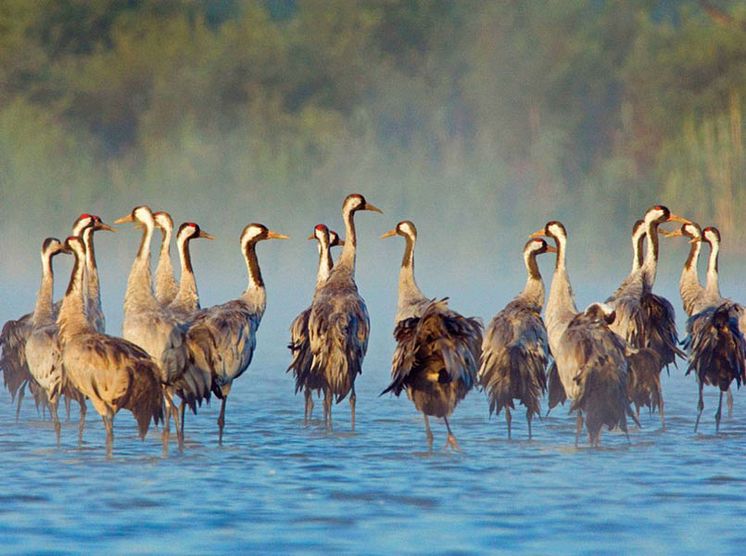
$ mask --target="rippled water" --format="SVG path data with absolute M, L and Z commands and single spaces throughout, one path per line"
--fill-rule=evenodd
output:
M 661 433 L 657 416 L 643 415 L 643 430 L 632 430 L 630 445 L 621 434 L 604 433 L 602 449 L 574 448 L 574 420 L 564 407 L 534 427 L 535 440 L 525 441 L 525 419 L 514 419 L 514 441 L 507 441 L 503 420 L 488 420 L 486 398 L 475 390 L 456 411 L 452 423 L 463 452 L 444 451 L 444 426 L 435 424 L 436 445 L 431 454 L 426 449 L 422 420 L 408 400 L 376 396 L 387 382 L 386 354 L 375 354 L 358 384 L 358 429 L 350 434 L 347 403 L 335 407 L 336 432 L 327 435 L 318 419 L 304 428 L 302 396 L 293 397 L 291 378 L 283 373 L 285 361 L 254 366 L 236 383 L 228 404 L 225 447 L 216 446 L 217 403 L 187 420 L 187 451 L 162 456 L 159 433 L 154 430 L 140 443 L 130 414 L 121 413 L 115 422 L 115 458 L 107 462 L 104 453 L 104 432 L 97 414 L 89 410 L 84 447 L 77 447 L 75 418 L 64 424 L 62 446 L 56 449 L 51 423 L 39 417 L 27 399 L 18 425 L 7 391 L 0 398 L 0 460 L 4 477 L 0 495 L 0 535 L 3 552 L 224 552 L 236 550 L 260 552 L 467 552 L 497 550 L 537 553 L 564 552 L 741 552 L 746 541 L 746 498 L 744 400 L 737 392 L 734 418 L 724 419 L 720 435 L 714 435 L 715 392 L 708 395 L 701 434 L 693 434 L 696 388 L 693 380 L 676 371 L 664 381 L 669 431 Z

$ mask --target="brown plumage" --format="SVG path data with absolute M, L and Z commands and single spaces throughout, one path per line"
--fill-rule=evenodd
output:
M 75 388 L 88 397 L 104 422 L 107 438 L 107 454 L 111 454 L 113 442 L 113 418 L 119 410 L 126 409 L 132 412 L 137 422 L 140 437 L 144 438 L 151 420 L 156 424 L 163 419 L 163 395 L 159 379 L 160 371 L 156 362 L 142 349 L 128 341 L 96 332 L 86 318 L 83 289 L 83 268 L 85 257 L 85 246 L 80 238 L 70 237 L 65 243 L 65 250 L 75 255 L 75 263 L 70 282 L 57 318 L 63 365 L 68 378 Z
M 382 237 L 403 236 L 406 241 L 399 279 L 397 321 L 394 334 L 397 344 L 392 363 L 392 382 L 381 394 L 390 392 L 397 396 L 405 389 L 417 410 L 424 414 L 428 444 L 432 446 L 433 439 L 428 416 L 444 418 L 448 433 L 446 445 L 458 450 L 458 444 L 448 422 L 448 418 L 458 404 L 474 386 L 482 344 L 482 325 L 477 319 L 464 317 L 448 308 L 447 299 L 429 300 L 420 291 L 414 279 L 414 250 L 417 234 L 414 224 L 410 221 L 403 221 Z
M 729 301 L 724 301 L 718 305 L 709 307 L 689 318 L 687 322 L 687 336 L 684 341 L 684 346 L 689 354 L 689 366 L 686 372 L 696 371 L 699 393 L 697 418 L 695 428 L 696 433 L 704 406 L 703 399 L 703 385 L 710 385 L 718 387 L 720 391 L 719 404 L 716 416 L 716 432 L 719 432 L 723 394 L 729 390 L 731 384 L 734 380 L 738 388 L 746 379 L 746 343 L 739 326 L 739 318 L 743 310 L 741 306 Z
M 540 415 L 540 399 L 547 387 L 545 370 L 549 356 L 549 349 L 546 330 L 540 314 L 544 300 L 544 287 L 536 259 L 538 255 L 554 249 L 547 246 L 545 240 L 536 238 L 529 240 L 524 247 L 523 254 L 528 276 L 524 290 L 501 311 L 497 314 L 486 329 L 482 350 L 478 379 L 481 386 L 488 394 L 490 413 L 499 414 L 504 408 L 509 438 L 511 438 L 511 409 L 515 409 L 513 400 L 517 400 L 526 407 L 529 435 L 529 440 L 532 436 L 531 423 L 533 415 Z
M 590 446 L 599 447 L 601 430 L 605 425 L 610 430 L 617 427 L 627 434 L 627 416 L 634 417 L 629 406 L 627 395 L 627 365 L 624 342 L 615 334 L 608 327 L 615 317 L 614 313 L 600 304 L 592 304 L 586 311 L 576 315 L 569 324 L 564 336 L 564 341 L 572 349 L 578 371 L 574 380 L 579 388 L 570 410 L 578 412 L 576 435 L 576 444 L 582 427 L 584 413 Z

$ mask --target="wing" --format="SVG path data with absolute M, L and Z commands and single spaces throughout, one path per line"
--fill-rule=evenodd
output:
M 306 382 L 308 374 L 311 368 L 312 356 L 309 339 L 308 326 L 310 315 L 310 307 L 299 314 L 293 321 L 290 328 L 291 336 L 291 340 L 287 347 L 291 350 L 292 359 L 287 371 L 288 372 L 292 370 L 295 375 L 296 386 L 295 391 L 296 393 L 301 390 Z
M 201 312 L 199 316 L 193 321 L 187 333 L 189 349 L 196 365 L 211 372 L 213 379 L 213 392 L 220 397 L 223 395 L 222 388 L 228 386 L 246 370 L 251 362 L 256 343 L 255 333 L 259 323 L 258 317 L 252 313 L 248 306 L 239 299 Z
M 661 365 L 667 367 L 671 364 L 676 364 L 676 357 L 686 358 L 686 354 L 680 349 L 674 309 L 668 300 L 660 296 L 650 293 L 645 293 L 641 300 L 645 322 L 644 330 L 643 347 L 651 348 L 660 356 Z
M 392 367 L 392 383 L 385 391 L 400 392 L 417 361 L 424 361 L 434 357 L 442 359 L 449 381 L 460 381 L 468 391 L 475 382 L 482 341 L 482 325 L 477 319 L 464 317 L 448 308 L 447 299 L 437 301 L 433 300 L 425 309 L 419 319 L 407 319 L 397 326 L 398 336 L 396 330 L 398 344 Z
M 486 391 L 490 400 L 490 413 L 498 412 L 505 406 L 513 407 L 513 398 L 518 399 L 534 413 L 539 413 L 539 398 L 546 389 L 546 377 L 545 370 L 549 353 L 545 326 L 539 313 L 539 307 L 530 306 L 520 300 L 515 300 L 495 317 L 488 328 L 483 344 L 480 368 L 478 376 L 481 385 Z
M 18 319 L 6 322 L 0 334 L 0 346 L 2 346 L 2 356 L 0 360 L 0 368 L 3 372 L 4 383 L 14 400 L 21 387 L 22 389 L 31 377 L 26 360 L 25 348 L 26 342 L 31 333 L 31 315 L 27 314 Z
M 25 348 L 27 363 L 31 375 L 38 384 L 45 390 L 48 400 L 55 403 L 62 391 L 63 381 L 62 356 L 58 338 L 56 325 L 50 325 L 34 330 L 27 341 Z

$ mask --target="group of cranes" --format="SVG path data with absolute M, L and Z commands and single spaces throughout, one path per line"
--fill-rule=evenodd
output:
M 404 249 L 399 275 L 391 382 L 381 393 L 406 394 L 424 417 L 428 446 L 434 444 L 429 417 L 443 418 L 447 431 L 446 447 L 459 448 L 448 419 L 460 401 L 477 385 L 487 393 L 490 414 L 504 411 L 510 439 L 515 401 L 525 406 L 530 439 L 533 417 L 541 414 L 541 397 L 548 392 L 549 410 L 568 399 L 576 416 L 576 445 L 585 425 L 590 445 L 599 446 L 602 427 L 617 428 L 626 434 L 628 417 L 637 423 L 641 406 L 659 412 L 665 430 L 661 370 L 688 354 L 689 371 L 696 371 L 699 389 L 697 428 L 703 408 L 702 389 L 708 383 L 721 389 L 715 429 L 719 431 L 723 393 L 732 409 L 731 385 L 746 380 L 746 313 L 739 304 L 721 297 L 718 285 L 719 232 L 714 228 L 704 228 L 656 204 L 632 227 L 633 268 L 618 288 L 604 303 L 594 303 L 582 312 L 577 310 L 566 264 L 568 233 L 562 222 L 551 221 L 531 235 L 522 252 L 527 275 L 525 289 L 494 317 L 484 332 L 480 319 L 463 316 L 449 307 L 448 298 L 429 298 L 419 289 L 414 275 L 415 223 L 405 220 L 381 237 L 403 237 Z M 72 235 L 63 241 L 48 237 L 41 247 L 42 279 L 34 311 L 6 324 L 0 334 L 0 369 L 19 410 L 25 388 L 30 389 L 37 404 L 50 409 L 58 444 L 60 439 L 59 401 L 77 400 L 81 409 L 79 436 L 82 440 L 87 398 L 105 422 L 107 454 L 113 447 L 113 420 L 118 410 L 128 409 L 136 419 L 141 438 L 152 424 L 162 423 L 162 442 L 167 451 L 172 417 L 180 449 L 184 447 L 186 407 L 194 413 L 214 395 L 221 400 L 217 438 L 222 445 L 227 399 L 233 383 L 250 365 L 256 345 L 256 334 L 266 308 L 266 292 L 255 249 L 258 241 L 288 238 L 257 223 L 245 226 L 239 241 L 247 269 L 248 286 L 237 299 L 202 309 L 188 245 L 194 239 L 214 239 L 194 222 L 182 223 L 175 235 L 181 273 L 176 282 L 170 251 L 175 226 L 169 214 L 140 205 L 114 223 L 133 223 L 143 234 L 126 285 L 122 338 L 106 335 L 94 245 L 95 231 L 115 231 L 97 216 L 82 214 L 74 223 Z M 362 371 L 370 329 L 368 310 L 355 282 L 357 239 L 354 216 L 361 211 L 382 212 L 359 194 L 351 194 L 343 202 L 344 239 L 323 224 L 316 225 L 308 240 L 316 240 L 319 256 L 315 291 L 310 305 L 291 324 L 291 363 L 296 393 L 303 391 L 305 400 L 304 422 L 311 420 L 314 394 L 323 397 L 324 425 L 332 430 L 332 404 L 349 398 L 352 430 L 355 426 L 356 380 Z M 685 353 L 680 349 L 672 304 L 653 292 L 660 248 L 659 233 L 667 237 L 685 236 L 692 245 L 681 276 L 680 293 L 688 319 Z M 63 301 L 53 304 L 53 258 L 61 253 L 74 255 L 74 267 Z M 537 256 L 554 253 L 555 263 L 547 304 Z M 697 276 L 697 263 L 703 241 L 710 246 L 706 285 L 702 287 Z M 155 276 L 151 276 L 151 243 L 157 229 L 162 233 Z M 667 221 L 682 224 L 678 230 L 658 230 Z M 336 266 L 330 249 L 342 246 Z

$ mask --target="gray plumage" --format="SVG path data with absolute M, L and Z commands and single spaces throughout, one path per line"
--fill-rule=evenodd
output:
M 338 263 L 331 272 L 329 278 L 315 293 L 309 317 L 309 343 L 312 355 L 311 374 L 324 383 L 324 416 L 327 427 L 332 428 L 331 414 L 332 400 L 339 402 L 349 395 L 351 408 L 351 424 L 354 431 L 356 394 L 354 388 L 355 379 L 362 371 L 362 364 L 366 353 L 370 328 L 369 318 L 365 302 L 358 292 L 354 277 L 357 241 L 354 220 L 354 213 L 361 210 L 381 211 L 357 194 L 351 194 L 344 200 L 342 211 L 345 227 L 345 244 Z
M 81 408 L 79 436 L 82 437 L 85 415 L 85 404 L 80 393 L 71 386 L 65 376 L 62 363 L 62 356 L 54 314 L 52 297 L 54 280 L 53 269 L 53 257 L 62 252 L 63 244 L 55 238 L 46 238 L 41 249 L 42 267 L 42 280 L 31 322 L 31 332 L 25 344 L 25 354 L 30 374 L 37 385 L 44 391 L 53 421 L 57 441 L 59 445 L 61 426 L 58 414 L 58 404 L 63 393 L 79 401 Z
M 247 288 L 238 299 L 200 311 L 191 322 L 187 334 L 187 341 L 194 367 L 198 372 L 209 373 L 212 391 L 222 401 L 218 420 L 219 430 L 219 443 L 222 444 L 226 402 L 233 382 L 245 372 L 251 362 L 256 344 L 256 334 L 266 307 L 266 291 L 256 255 L 256 245 L 259 241 L 269 239 L 284 239 L 288 237 L 271 231 L 261 224 L 248 224 L 241 234 L 241 249 L 246 262 L 249 280 Z
M 415 406 L 425 417 L 427 440 L 431 446 L 433 440 L 428 418 L 432 416 L 444 419 L 448 430 L 447 445 L 457 449 L 458 445 L 448 422 L 448 417 L 475 384 L 482 341 L 482 325 L 477 319 L 464 317 L 449 308 L 446 300 L 429 300 L 423 295 L 414 278 L 414 251 L 417 235 L 416 229 L 412 221 L 401 221 L 394 230 L 382 236 L 387 238 L 396 234 L 405 238 L 405 250 L 400 271 L 397 318 L 394 334 L 397 344 L 392 363 L 392 382 L 381 394 L 391 392 L 398 397 L 404 389 Z
M 720 238 L 719 230 L 707 227 L 702 233 L 696 225 L 684 225 L 681 230 L 671 235 L 682 235 L 690 238 L 691 248 L 680 280 L 680 290 L 685 306 L 694 311 L 687 322 L 687 336 L 682 343 L 689 356 L 687 373 L 696 372 L 698 385 L 698 411 L 695 427 L 696 432 L 704 409 L 703 390 L 705 385 L 717 386 L 720 390 L 719 403 L 715 418 L 718 433 L 721 418 L 723 394 L 727 392 L 729 411 L 732 411 L 731 384 L 735 381 L 738 388 L 746 378 L 746 341 L 743 334 L 744 307 L 720 296 L 718 280 L 718 258 Z M 706 288 L 699 284 L 696 272 L 701 243 L 704 238 L 711 248 L 708 266 Z
M 295 379 L 295 392 L 304 391 L 305 405 L 304 420 L 306 424 L 312 415 L 313 405 L 312 396 L 314 392 L 319 393 L 323 390 L 325 382 L 318 373 L 314 374 L 310 372 L 313 358 L 310 348 L 308 325 L 311 309 L 310 305 L 294 319 L 290 326 L 291 339 L 288 345 L 292 355 L 292 360 L 286 372 L 292 371 Z M 331 254 L 331 247 L 343 244 L 336 232 L 329 230 L 324 224 L 319 224 L 314 229 L 314 233 L 308 238 L 317 240 L 319 259 L 316 282 L 316 290 L 325 283 L 333 267 L 333 260 Z
M 161 233 L 161 239 L 158 262 L 156 268 L 154 280 L 154 294 L 157 301 L 164 307 L 168 306 L 175 298 L 179 290 L 179 285 L 175 278 L 170 249 L 172 235 L 174 227 L 174 223 L 169 213 L 162 211 L 153 213 L 154 220 Z
M 183 432 L 180 427 L 180 419 L 173 397 L 178 393 L 189 392 L 184 398 L 198 394 L 190 391 L 194 383 L 186 376 L 191 370 L 186 342 L 186 326 L 158 302 L 153 293 L 151 285 L 150 258 L 150 245 L 156 223 L 151 210 L 146 206 L 138 206 L 128 215 L 117 220 L 116 223 L 133 222 L 143 230 L 141 243 L 129 274 L 124 302 L 123 337 L 146 351 L 158 364 L 160 381 L 163 386 L 167 407 L 166 424 L 164 428 L 164 443 L 168 442 L 170 417 L 174 417 L 179 445 L 183 444 Z
M 543 239 L 531 239 L 524 245 L 523 256 L 528 276 L 524 290 L 495 316 L 485 331 L 478 377 L 479 383 L 488 395 L 490 413 L 499 414 L 505 408 L 508 437 L 511 438 L 511 409 L 515 409 L 513 400 L 518 400 L 526 409 L 530 440 L 532 435 L 531 426 L 533 415 L 540 415 L 540 399 L 547 386 L 545 370 L 550 355 L 546 330 L 541 315 L 544 298 L 544 286 L 536 260 L 537 255 L 547 252 L 548 246 Z
M 28 313 L 16 319 L 6 322 L 0 334 L 0 348 L 2 348 L 2 357 L 0 357 L 0 369 L 3 373 L 4 384 L 17 404 L 16 409 L 16 419 L 19 418 L 21 405 L 27 385 L 34 399 L 37 409 L 46 409 L 48 402 L 45 392 L 33 378 L 29 370 L 25 350 L 26 343 L 31 333 L 33 313 Z M 89 241 L 93 243 L 93 231 L 100 229 L 112 229 L 108 226 L 101 228 L 102 220 L 96 215 L 83 213 L 74 221 L 72 229 L 72 235 L 78 237 L 83 235 L 84 230 L 90 230 Z M 57 318 L 61 302 L 53 304 L 52 313 L 53 320 Z M 97 273 L 93 278 L 93 285 L 89 285 L 88 293 L 97 291 Z M 87 272 L 91 261 L 95 267 L 95 257 L 92 253 L 86 264 Z M 92 320 L 95 324 L 104 321 L 94 312 Z M 81 401 L 81 412 L 85 413 L 84 401 Z M 95 306 L 95 301 L 90 303 L 86 299 L 86 305 Z M 100 299 L 97 306 L 100 307 Z
M 593 304 L 584 313 L 577 312 L 566 268 L 567 233 L 561 222 L 551 221 L 531 237 L 542 235 L 555 239 L 557 253 L 556 264 L 547 304 L 545 321 L 547 326 L 549 344 L 556 363 L 556 373 L 565 395 L 557 392 L 558 382 L 551 379 L 549 388 L 554 400 L 571 399 L 571 411 L 577 411 L 576 445 L 583 427 L 584 417 L 589 436 L 589 443 L 593 446 L 599 446 L 601 426 L 618 426 L 626 432 L 626 414 L 632 415 L 627 398 L 627 360 L 625 355 L 626 347 L 624 341 L 609 328 L 615 317 L 613 310 L 604 304 Z M 550 378 L 555 373 L 552 368 Z

